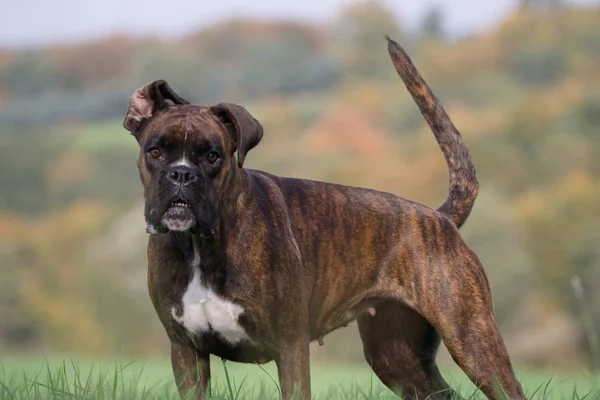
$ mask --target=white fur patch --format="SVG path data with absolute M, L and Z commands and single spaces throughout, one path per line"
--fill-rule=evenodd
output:
M 211 288 L 202 285 L 200 277 L 201 273 L 199 267 L 200 263 L 200 259 L 196 243 L 194 242 L 195 255 L 191 267 L 193 270 L 193 275 L 182 298 L 182 303 L 183 313 L 181 317 L 177 317 L 175 308 L 172 309 L 172 315 L 175 320 L 186 328 L 191 335 L 196 335 L 208 332 L 210 328 L 229 343 L 233 345 L 249 338 L 238 322 L 238 318 L 244 311 L 242 307 L 218 296 Z
M 185 153 L 184 156 L 180 159 L 172 164 L 174 166 L 183 166 L 190 167 L 191 165 L 190 161 L 185 157 Z
M 160 232 L 154 225 L 148 224 L 147 223 L 146 232 L 151 235 L 156 235 L 160 233 Z

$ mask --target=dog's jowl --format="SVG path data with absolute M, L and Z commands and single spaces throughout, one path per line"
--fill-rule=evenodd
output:
M 170 340 L 172 365 L 177 385 L 182 392 L 192 391 L 199 398 L 204 397 L 210 376 L 210 354 L 238 362 L 261 363 L 275 360 L 283 399 L 290 399 L 296 391 L 302 399 L 310 399 L 309 343 L 357 319 L 366 360 L 384 385 L 408 398 L 450 398 L 454 394 L 439 372 L 434 359 L 442 339 L 456 362 L 488 398 L 524 398 L 495 320 L 488 281 L 477 255 L 465 244 L 458 231 L 470 214 L 478 192 L 476 172 L 460 134 L 401 46 L 388 38 L 388 50 L 395 67 L 437 139 L 450 171 L 450 189 L 445 204 L 435 209 L 380 191 L 307 180 L 286 178 L 243 167 L 247 153 L 261 142 L 264 128 L 243 106 L 226 102 L 210 106 L 193 105 L 176 94 L 165 81 L 157 80 L 137 90 L 131 97 L 123 125 L 139 142 L 138 168 L 145 195 L 145 216 L 148 228 L 148 283 L 150 298 Z

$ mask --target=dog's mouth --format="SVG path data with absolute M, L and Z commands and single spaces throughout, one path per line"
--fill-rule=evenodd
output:
M 176 199 L 170 203 L 167 210 L 164 214 L 161 221 L 170 231 L 189 231 L 196 223 L 196 219 L 192 212 L 190 203 L 183 199 Z
M 189 203 L 183 200 L 179 199 L 180 200 L 176 200 L 170 203 L 169 208 L 178 207 L 190 208 L 190 207 Z

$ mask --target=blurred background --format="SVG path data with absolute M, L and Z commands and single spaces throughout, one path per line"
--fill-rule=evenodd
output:
M 244 104 L 265 126 L 264 140 L 248 156 L 246 166 L 281 175 L 324 180 L 387 191 L 437 207 L 447 194 L 448 174 L 444 159 L 433 137 L 389 61 L 383 34 L 388 34 L 406 48 L 462 132 L 478 169 L 482 192 L 463 234 L 482 260 L 490 278 L 498 321 L 515 364 L 536 367 L 568 370 L 593 368 L 600 314 L 600 1 L 532 0 L 362 1 L 316 0 L 288 3 L 274 0 L 164 3 L 157 0 L 91 3 L 72 0 L 25 0 L 4 5 L 0 20 L 0 354 L 47 353 L 165 355 L 170 348 L 146 292 L 146 235 L 142 212 L 142 190 L 136 170 L 137 142 L 121 126 L 129 95 L 142 84 L 162 77 L 185 98 L 206 105 L 223 100 Z M 364 362 L 354 323 L 313 349 L 313 360 Z M 573 276 L 580 277 L 583 296 L 577 296 L 571 284 Z

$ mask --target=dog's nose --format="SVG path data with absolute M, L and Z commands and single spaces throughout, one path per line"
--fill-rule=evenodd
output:
M 174 166 L 169 167 L 167 174 L 168 179 L 177 184 L 186 185 L 193 182 L 197 179 L 198 175 L 194 169 L 187 166 L 180 165 Z

